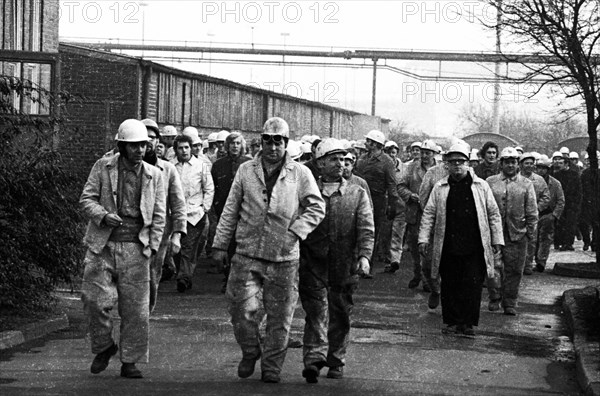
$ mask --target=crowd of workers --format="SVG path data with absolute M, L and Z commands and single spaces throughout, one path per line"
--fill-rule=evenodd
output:
M 483 286 L 488 288 L 490 312 L 502 309 L 505 315 L 517 315 L 519 288 L 522 276 L 544 271 L 551 246 L 559 250 L 572 250 L 575 237 L 582 237 L 585 249 L 598 249 L 598 211 L 590 168 L 565 147 L 549 156 L 488 142 L 479 151 L 458 139 L 445 151 L 432 140 L 411 143 L 404 151 L 377 129 L 367 133 L 364 140 L 351 141 L 305 135 L 299 141 L 291 140 L 287 122 L 277 116 L 267 120 L 260 136 L 247 143 L 241 131 L 211 133 L 204 141 L 196 128 L 188 127 L 179 133 L 172 125 L 160 128 L 154 120 L 125 120 L 120 126 L 116 137 L 117 147 L 94 164 L 80 200 L 88 222 L 82 298 L 89 321 L 93 358 L 91 373 L 101 373 L 120 349 L 121 377 L 142 378 L 136 363 L 148 361 L 149 316 L 156 304 L 160 282 L 176 277 L 177 291 L 183 293 L 192 288 L 193 273 L 202 254 L 211 260 L 210 272 L 224 274 L 223 289 L 228 301 L 234 334 L 242 353 L 237 376 L 250 377 L 260 359 L 262 382 L 278 383 L 289 343 L 290 328 L 298 297 L 306 314 L 303 341 L 303 377 L 310 383 L 317 383 L 321 368 L 328 367 L 327 378 L 343 379 L 353 308 L 353 295 L 361 278 L 372 279 L 374 264 L 383 265 L 383 273 L 392 274 L 399 270 L 403 253 L 409 253 L 414 272 L 407 288 L 421 287 L 429 293 L 428 308 L 442 307 L 443 333 L 473 335 L 478 324 Z M 118 300 L 121 319 L 120 340 L 115 344 L 110 311 Z

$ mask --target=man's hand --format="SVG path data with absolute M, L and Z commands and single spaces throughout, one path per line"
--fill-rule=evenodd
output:
M 497 244 L 492 246 L 493 252 L 495 254 L 497 254 L 501 249 L 501 245 L 500 245 Z
M 181 249 L 181 241 L 180 243 L 181 237 L 181 233 L 175 231 L 172 235 L 170 240 L 172 253 L 174 254 L 174 255 L 179 253 Z
M 409 200 L 409 201 L 417 203 L 420 203 L 420 199 L 418 194 L 416 193 L 411 193 Z
M 223 250 L 213 248 L 212 256 L 213 260 L 217 261 L 217 262 L 222 264 L 223 269 L 226 269 L 229 265 L 227 252 Z
M 357 265 L 358 269 L 358 274 L 361 275 L 365 275 L 369 273 L 370 271 L 370 265 L 368 259 L 362 256 L 361 256 L 358 261 Z
M 420 254 L 422 255 L 426 255 L 429 248 L 429 244 L 427 243 L 420 243 L 418 246 Z
M 117 214 L 110 213 L 104 216 L 104 222 L 107 226 L 112 227 L 116 227 L 121 226 L 123 221 L 122 220 Z

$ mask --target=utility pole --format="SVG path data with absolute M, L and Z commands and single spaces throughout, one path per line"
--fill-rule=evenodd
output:
M 495 64 L 495 78 L 494 87 L 493 108 L 492 129 L 492 133 L 500 134 L 500 110 L 501 88 L 499 81 L 499 77 L 500 73 L 501 63 L 497 61 Z M 497 0 L 497 14 L 496 37 L 496 53 L 499 54 L 501 53 L 501 33 L 502 11 L 502 0 Z
M 377 63 L 378 59 L 377 58 L 373 58 L 373 68 L 372 89 L 372 98 L 371 115 L 375 117 L 376 109 L 376 93 L 377 67 Z

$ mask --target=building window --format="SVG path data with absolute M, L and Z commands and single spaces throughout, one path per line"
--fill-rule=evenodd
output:
M 2 47 L 7 50 L 42 51 L 42 20 L 43 0 L 4 0 L 4 21 L 6 25 L 4 28 L 4 36 L 8 38 L 3 41 Z M 6 18 L 6 12 L 11 16 Z
M 8 62 L 0 62 L 0 78 L 6 78 L 10 79 L 21 80 L 24 87 L 23 94 L 13 92 L 7 97 L 3 97 L 2 100 L 8 100 L 16 111 L 21 111 L 25 114 L 36 115 L 49 115 L 50 111 L 50 104 L 45 93 L 50 91 L 51 87 L 52 64 L 34 63 Z

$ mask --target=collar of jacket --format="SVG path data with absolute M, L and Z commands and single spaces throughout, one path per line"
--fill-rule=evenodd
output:
M 296 162 L 292 160 L 286 150 L 283 160 L 283 163 L 280 174 L 278 180 L 286 176 L 286 172 L 292 169 L 292 168 Z M 262 163 L 262 149 L 255 157 L 251 162 L 253 162 L 252 166 L 254 167 L 255 171 L 260 177 L 264 183 L 264 175 L 262 169 L 263 168 Z
M 475 173 L 473 169 L 474 168 L 469 167 L 468 171 L 471 176 L 472 180 L 472 184 L 476 184 L 487 183 L 484 179 L 479 178 Z M 445 185 L 449 184 L 448 181 L 449 175 L 441 179 L 440 183 L 441 185 Z
M 515 176 L 511 177 L 506 176 L 502 171 L 500 174 L 501 180 L 506 181 L 504 180 L 517 181 L 519 174 L 520 173 L 516 173 Z
M 111 175 L 111 183 L 115 186 L 117 185 L 118 171 L 118 161 L 120 157 L 120 153 L 118 153 L 111 157 L 110 157 L 106 164 L 107 169 Z M 152 180 L 152 177 L 150 169 L 153 166 L 142 161 L 141 166 L 141 172 L 148 180 Z
M 190 159 L 184 163 L 179 162 L 176 156 L 172 161 L 173 164 L 177 166 L 177 165 L 184 166 L 187 164 L 188 165 L 193 165 L 201 160 L 198 159 L 198 158 L 193 155 L 192 154 Z
M 165 166 L 164 165 L 164 160 L 160 158 L 157 158 L 157 161 L 155 165 L 157 167 L 162 171 L 164 171 Z
M 339 195 L 344 195 L 348 186 L 348 181 L 343 177 L 341 177 L 341 180 L 340 185 L 338 189 L 338 192 L 341 194 Z M 323 188 L 323 182 L 322 177 L 319 177 L 318 181 L 317 179 L 317 184 L 320 192 Z

